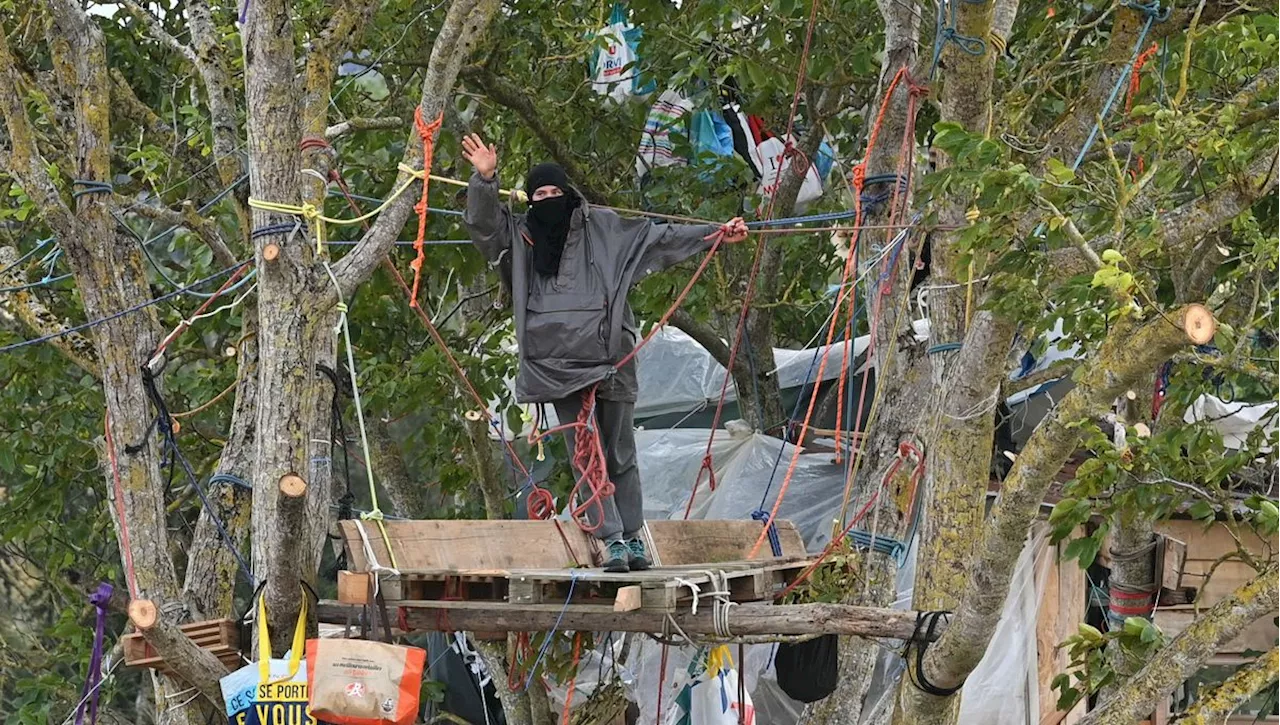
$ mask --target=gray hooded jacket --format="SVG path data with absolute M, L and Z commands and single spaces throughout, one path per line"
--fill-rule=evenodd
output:
M 530 242 L 524 214 L 514 214 L 500 201 L 498 177 L 488 180 L 473 172 L 468 188 L 465 221 L 472 241 L 491 263 L 498 263 L 505 252 L 510 254 L 512 304 L 519 350 L 519 370 L 516 381 L 516 398 L 521 403 L 552 402 L 599 383 L 598 396 L 611 401 L 635 402 L 637 385 L 634 359 L 615 372 L 614 365 L 636 346 L 639 336 L 626 296 L 630 288 L 643 278 L 711 247 L 706 238 L 719 228 L 711 225 L 656 224 L 647 219 L 623 218 L 611 210 L 590 206 L 584 199 L 574 213 L 556 277 L 535 274 L 530 263 Z

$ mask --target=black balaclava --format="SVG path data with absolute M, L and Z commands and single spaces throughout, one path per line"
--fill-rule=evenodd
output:
M 579 198 L 570 186 L 566 173 L 560 165 L 553 163 L 544 163 L 536 166 L 529 172 L 526 182 L 526 192 L 530 201 L 526 220 L 533 242 L 532 256 L 534 269 L 541 275 L 553 276 L 558 274 L 560 262 L 570 227 L 573 212 L 579 204 Z M 532 201 L 533 192 L 547 185 L 558 187 L 564 192 L 562 196 Z

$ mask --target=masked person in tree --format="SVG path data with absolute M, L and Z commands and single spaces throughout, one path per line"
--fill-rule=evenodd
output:
M 476 169 L 469 182 L 465 220 L 472 241 L 491 263 L 509 255 L 511 299 L 519 350 L 516 396 L 520 403 L 552 403 L 561 424 L 578 420 L 586 390 L 597 385 L 594 418 L 615 493 L 586 508 L 595 535 L 606 543 L 606 571 L 647 570 L 651 563 L 640 535 L 645 522 L 632 419 L 637 391 L 636 363 L 633 358 L 616 370 L 614 366 L 634 349 L 640 337 L 626 297 L 631 287 L 647 276 L 711 248 L 711 236 L 719 232 L 726 243 L 745 240 L 748 228 L 740 217 L 721 226 L 654 223 L 647 219 L 623 218 L 611 210 L 589 205 L 571 184 L 561 166 L 551 163 L 539 164 L 529 171 L 525 186 L 529 202 L 527 214 L 513 214 L 500 202 L 496 149 L 473 134 L 462 139 L 463 155 Z M 571 461 L 575 439 L 571 430 L 566 436 Z

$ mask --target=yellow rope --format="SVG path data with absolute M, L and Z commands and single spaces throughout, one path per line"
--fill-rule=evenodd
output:
M 353 218 L 330 217 L 323 214 L 321 209 L 310 203 L 295 205 L 250 198 L 248 202 L 249 206 L 256 209 L 298 216 L 314 223 L 317 254 L 322 254 L 326 241 L 326 224 L 345 225 L 360 224 L 380 214 L 415 182 L 423 178 L 423 171 L 411 168 L 402 163 L 398 165 L 399 171 L 407 174 L 411 177 L 394 190 L 384 201 L 371 211 Z

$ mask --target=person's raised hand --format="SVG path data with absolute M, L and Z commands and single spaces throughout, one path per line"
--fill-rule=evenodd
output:
M 478 135 L 473 133 L 463 137 L 461 142 L 464 158 L 471 163 L 478 173 L 487 180 L 493 180 L 497 164 L 496 146 L 492 144 L 486 145 Z
M 740 217 L 735 217 L 721 226 L 720 231 L 722 235 L 722 241 L 729 243 L 741 242 L 747 238 L 749 230 L 744 220 Z

